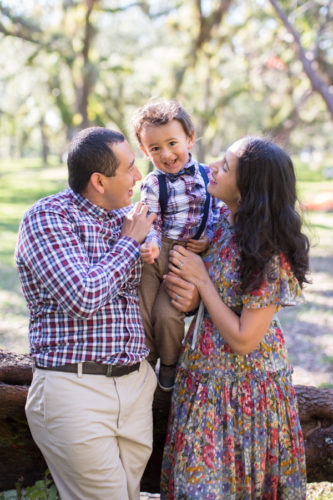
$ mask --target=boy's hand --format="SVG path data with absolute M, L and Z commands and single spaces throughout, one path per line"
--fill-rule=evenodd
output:
M 203 236 L 198 240 L 190 239 L 186 244 L 186 249 L 198 254 L 204 251 L 208 248 L 209 244 L 209 240 L 207 236 Z
M 124 221 L 121 232 L 121 236 L 128 236 L 132 238 L 138 242 L 138 243 L 142 243 L 146 237 L 150 229 L 152 224 L 156 217 L 156 214 L 147 215 L 148 211 L 148 206 L 138 202 L 129 213 L 125 216 Z
M 142 244 L 140 250 L 140 254 L 143 261 L 148 264 L 153 264 L 154 260 L 159 257 L 160 251 L 158 245 L 154 240 L 147 242 Z

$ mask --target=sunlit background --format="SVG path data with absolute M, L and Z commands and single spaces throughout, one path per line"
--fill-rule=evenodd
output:
M 0 316 L 0 348 L 16 352 L 28 352 L 28 315 L 15 271 L 13 255 L 19 222 L 25 211 L 35 200 L 66 187 L 66 153 L 69 141 L 79 129 L 94 125 L 116 128 L 127 136 L 137 155 L 139 166 L 144 176 L 150 167 L 141 155 L 131 131 L 130 122 L 133 111 L 154 96 L 178 99 L 193 117 L 197 137 L 195 155 L 199 160 L 208 162 L 222 152 L 234 140 L 248 134 L 268 134 L 292 154 L 297 174 L 299 195 L 306 222 L 305 230 L 311 239 L 312 284 L 305 289 L 307 303 L 298 309 L 283 312 L 281 319 L 284 325 L 290 356 L 295 368 L 294 383 L 333 388 L 333 22 L 333 3 L 329 0 L 142 0 L 0 0 Z M 134 197 L 139 196 L 138 186 Z

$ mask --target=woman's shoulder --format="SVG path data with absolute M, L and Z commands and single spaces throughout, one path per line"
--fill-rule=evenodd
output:
M 273 304 L 278 306 L 278 309 L 282 307 L 295 305 L 304 302 L 302 291 L 298 281 L 294 274 L 289 261 L 284 253 L 280 252 L 279 254 L 275 255 L 267 265 L 267 269 L 263 281 L 260 286 L 256 289 L 244 294 L 243 303 L 246 307 L 255 308 L 265 307 Z

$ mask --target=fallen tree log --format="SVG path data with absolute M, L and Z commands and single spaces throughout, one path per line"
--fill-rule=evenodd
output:
M 46 469 L 46 465 L 42 456 L 32 439 L 26 420 L 24 410 L 25 401 L 32 376 L 32 363 L 28 356 L 9 353 L 0 350 L 0 492 L 14 488 L 17 483 L 27 486 L 42 478 Z M 300 418 L 305 441 L 308 482 L 333 481 L 333 390 L 327 389 L 320 389 L 309 386 L 296 386 Z M 154 426 L 154 445 L 153 452 L 142 479 L 142 491 L 154 492 L 159 491 L 159 475 L 171 396 L 157 388 L 155 395 L 153 408 Z
M 315 387 L 298 385 L 296 388 L 300 419 L 305 442 L 306 452 L 307 473 L 309 482 L 333 481 L 333 390 L 327 389 L 319 389 Z

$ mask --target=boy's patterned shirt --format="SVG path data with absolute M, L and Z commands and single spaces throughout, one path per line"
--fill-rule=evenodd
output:
M 161 248 L 161 239 L 162 235 L 168 238 L 176 240 L 188 240 L 194 237 L 200 225 L 203 215 L 206 196 L 206 191 L 205 184 L 199 169 L 199 163 L 190 156 L 190 160 L 176 176 L 171 175 L 156 169 L 145 177 L 141 185 L 141 201 L 148 205 L 150 212 L 158 214 L 154 224 L 145 241 L 155 240 Z M 222 202 L 211 195 L 209 215 L 204 233 L 210 240 L 213 235 L 215 225 L 219 219 Z M 159 200 L 159 190 L 158 175 L 165 175 L 168 194 L 168 201 L 163 222 L 161 216 L 161 212 Z M 182 171 L 194 166 L 194 176 Z M 209 166 L 203 165 L 207 172 L 208 177 L 210 171 Z
M 69 189 L 36 202 L 26 213 L 21 223 L 15 255 L 17 267 L 23 291 L 30 313 L 29 337 L 31 354 L 41 366 L 54 366 L 85 361 L 93 361 L 109 364 L 133 364 L 144 359 L 148 353 L 145 342 L 137 292 L 137 287 L 141 277 L 140 246 L 134 239 L 120 235 L 124 217 L 129 208 L 111 211 L 106 210 L 93 204 L 79 194 Z

